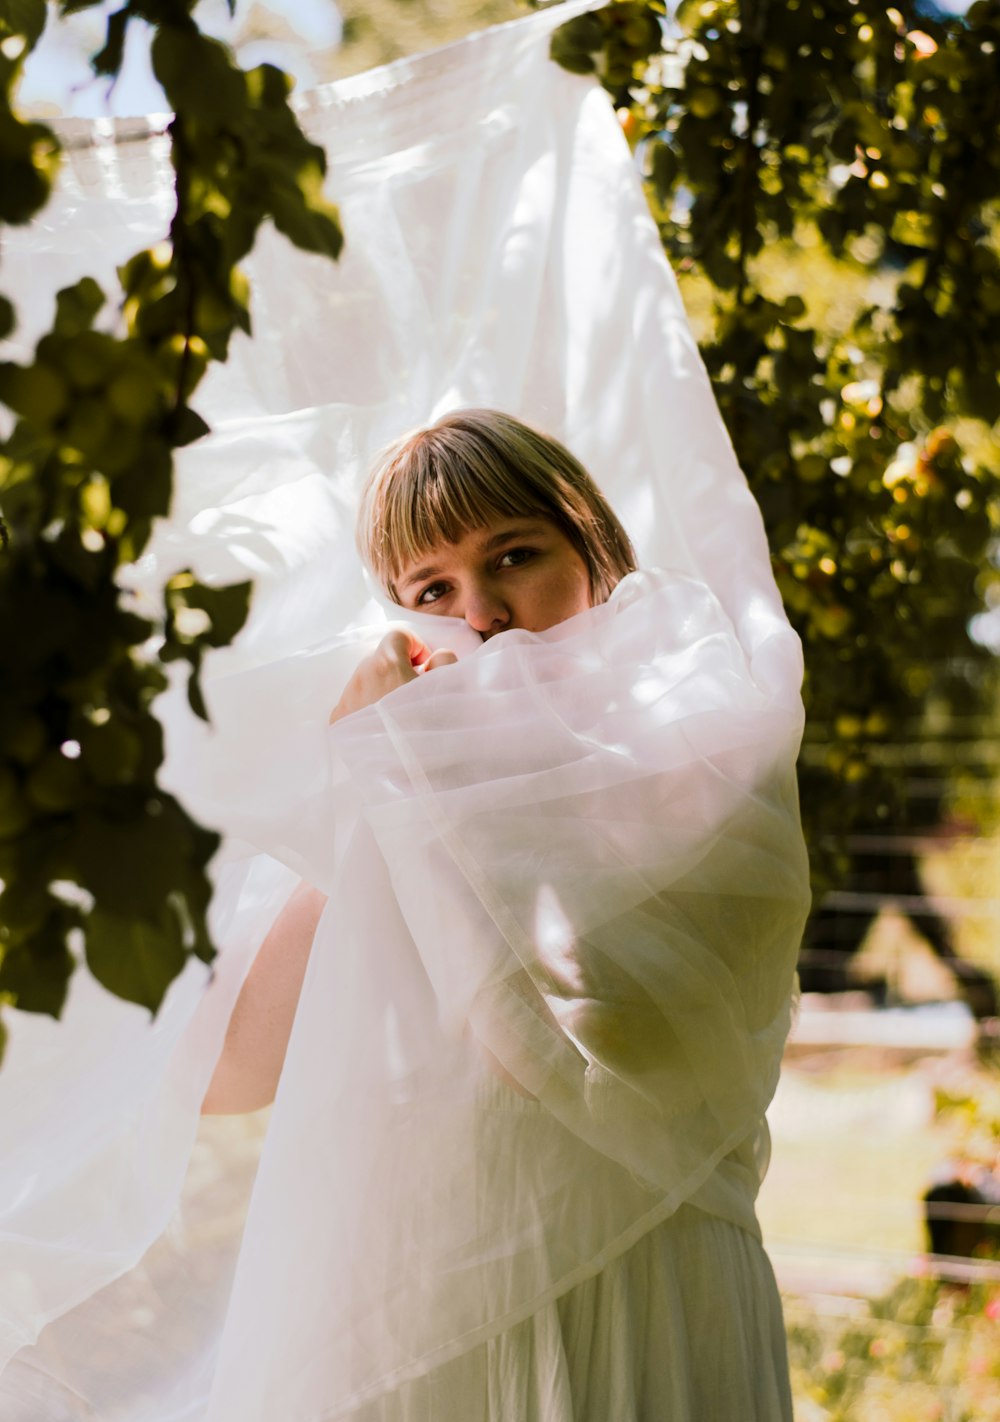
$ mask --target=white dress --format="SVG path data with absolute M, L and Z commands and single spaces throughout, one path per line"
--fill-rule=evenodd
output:
M 688 1202 L 596 1272 L 519 1323 L 353 1414 L 354 1422 L 791 1422 L 792 1408 L 781 1303 L 775 1279 L 754 1218 L 739 1224 Z M 508 1176 L 490 1179 L 488 1189 L 519 1194 L 532 1190 L 530 1133 L 546 1127 L 540 1103 L 520 1096 L 497 1077 L 485 1076 L 478 1091 L 484 1137 L 506 1137 L 507 1150 L 488 1149 L 488 1159 L 508 1161 Z

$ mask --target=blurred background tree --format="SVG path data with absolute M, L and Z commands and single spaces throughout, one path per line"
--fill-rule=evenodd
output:
M 574 72 L 596 73 L 610 93 L 645 176 L 650 204 L 685 296 L 727 427 L 763 512 L 784 603 L 805 644 L 807 733 L 799 771 L 803 811 L 818 890 L 846 889 L 859 902 L 876 883 L 905 902 L 921 893 L 915 853 L 901 836 L 974 814 L 984 827 L 996 813 L 997 658 L 973 630 L 1000 601 L 996 563 L 1000 502 L 1000 2 L 981 0 L 956 15 L 912 0 L 889 5 L 864 0 L 683 0 L 669 16 L 659 0 L 626 0 L 567 24 L 554 38 L 553 56 Z M 836 893 L 813 914 L 813 949 L 857 947 L 875 915 L 858 902 L 841 943 L 823 942 L 839 912 Z M 940 954 L 952 953 L 949 925 L 918 906 L 916 924 Z M 890 865 L 880 838 L 891 831 L 897 849 Z
M 267 219 L 301 248 L 336 257 L 342 240 L 336 211 L 321 194 L 326 155 L 303 135 L 287 102 L 292 82 L 273 65 L 240 70 L 225 46 L 198 30 L 186 0 L 129 0 L 106 19 L 92 69 L 107 82 L 120 72 L 132 22 L 149 31 L 152 71 L 174 116 L 169 126 L 176 204 L 168 239 L 118 268 L 120 289 L 107 294 L 89 276 L 58 294 L 54 322 L 28 362 L 0 361 L 0 400 L 7 408 L 0 445 L 0 875 L 0 1003 L 59 1016 L 79 956 L 110 991 L 154 1009 L 191 955 L 212 961 L 205 917 L 212 890 L 205 869 L 219 842 L 157 785 L 164 740 L 150 703 L 166 684 L 163 662 L 187 661 L 191 707 L 204 714 L 197 674 L 206 648 L 228 644 L 246 618 L 250 586 L 205 587 L 184 571 L 169 580 L 158 611 L 135 607 L 118 573 L 142 554 L 155 520 L 170 508 L 174 452 L 209 430 L 189 402 L 210 361 L 224 359 L 234 330 L 250 330 L 247 284 L 238 267 Z M 0 0 L 0 223 L 27 223 L 45 206 L 60 163 L 56 132 L 15 112 L 13 100 L 27 58 L 45 29 L 46 0 Z M 0 296 L 0 339 L 16 326 L 15 305 Z M 61 0 L 61 13 L 92 9 L 91 0 Z
M 524 4 L 519 0 L 339 0 L 344 25 L 341 45 L 333 59 L 334 75 L 347 74 L 456 40 L 473 31 L 516 18 L 524 13 Z

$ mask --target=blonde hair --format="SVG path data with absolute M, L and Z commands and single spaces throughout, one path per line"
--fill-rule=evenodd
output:
M 403 565 L 421 557 L 442 540 L 452 543 L 494 518 L 535 516 L 547 519 L 565 534 L 585 562 L 595 603 L 604 601 L 622 577 L 638 567 L 634 550 L 624 528 L 584 467 L 563 445 L 513 417 L 491 409 L 463 409 L 447 415 L 389 446 L 378 459 L 363 488 L 357 527 L 357 543 L 362 558 L 394 601 L 400 601 L 392 581 Z

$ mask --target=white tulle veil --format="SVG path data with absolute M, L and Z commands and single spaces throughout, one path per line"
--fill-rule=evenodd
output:
M 185 456 L 174 513 L 134 576 L 140 591 L 183 565 L 218 583 L 252 574 L 258 586 L 247 630 L 206 668 L 210 727 L 193 719 L 178 688 L 162 698 L 169 786 L 226 840 L 213 866 L 216 967 L 190 963 L 156 1018 L 111 998 L 80 971 L 62 1024 L 18 1014 L 1 1075 L 0 1414 L 13 1422 L 315 1422 L 348 1416 L 508 1326 L 595 1272 L 686 1200 L 756 1232 L 753 1201 L 767 1159 L 764 1114 L 777 1079 L 808 892 L 793 770 L 801 731 L 800 648 L 780 609 L 759 513 L 737 468 L 626 145 L 604 92 L 548 60 L 548 36 L 572 4 L 303 98 L 304 123 L 330 149 L 330 189 L 341 205 L 349 246 L 337 268 L 266 236 L 252 258 L 254 338 L 208 379 L 202 404 L 215 432 Z M 390 437 L 465 404 L 504 408 L 562 439 L 594 474 L 636 541 L 642 566 L 603 604 L 539 635 L 510 631 L 485 644 L 449 618 L 406 618 L 460 659 L 329 728 L 338 691 L 391 616 L 362 573 L 352 547 L 354 506 L 368 460 Z M 7 278 L 30 265 L 33 290 L 53 289 L 161 237 L 169 204 L 163 135 L 152 125 L 68 124 L 69 166 L 45 223 L 7 254 Z M 256 1118 L 199 1121 L 199 1111 L 242 980 L 267 929 L 301 876 L 327 892 L 275 1105 Z M 508 1114 L 496 1090 L 495 1063 L 526 1093 Z

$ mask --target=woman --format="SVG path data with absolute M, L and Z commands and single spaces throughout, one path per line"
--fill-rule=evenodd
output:
M 368 927 L 353 1008 L 340 1003 L 353 1046 L 342 1051 L 338 1171 L 350 1160 L 359 1188 L 338 1187 L 346 1218 L 326 1276 L 304 1290 L 331 1307 L 336 1358 L 303 1352 L 298 1416 L 410 1422 L 767 1422 L 792 1417 L 780 1304 L 752 1206 L 767 1160 L 763 1111 L 773 1091 L 789 1016 L 796 950 L 807 899 L 793 775 L 799 709 L 780 704 L 764 660 L 752 661 L 708 588 L 687 574 L 638 573 L 630 539 L 586 472 L 562 445 L 495 411 L 463 410 L 394 445 L 371 474 L 362 502 L 358 545 L 375 578 L 411 624 L 392 629 L 350 676 L 330 716 L 340 787 L 358 808 L 330 897 L 303 884 L 273 927 L 246 981 L 204 1110 L 249 1110 L 291 1090 L 312 1054 L 288 1041 L 301 995 L 304 1013 L 332 981 L 320 966 Z M 239 1396 L 234 1344 L 221 1360 L 217 1416 Z M 234 1292 L 246 1294 L 264 1266 L 250 1258 Z M 471 655 L 452 640 L 473 632 Z
M 392 602 L 410 611 L 460 618 L 484 641 L 502 630 L 543 631 L 606 599 L 620 579 L 637 567 L 633 547 L 619 521 L 579 462 L 561 445 L 500 412 L 466 410 L 408 438 L 385 453 L 368 480 L 358 517 L 358 551 Z M 223 1054 L 203 1108 L 209 1114 L 254 1110 L 273 1101 L 312 937 L 327 896 L 303 883 L 263 944 L 236 1008 Z M 458 660 L 448 648 L 433 651 L 407 627 L 391 631 L 359 666 L 330 715 L 331 724 L 434 669 Z

